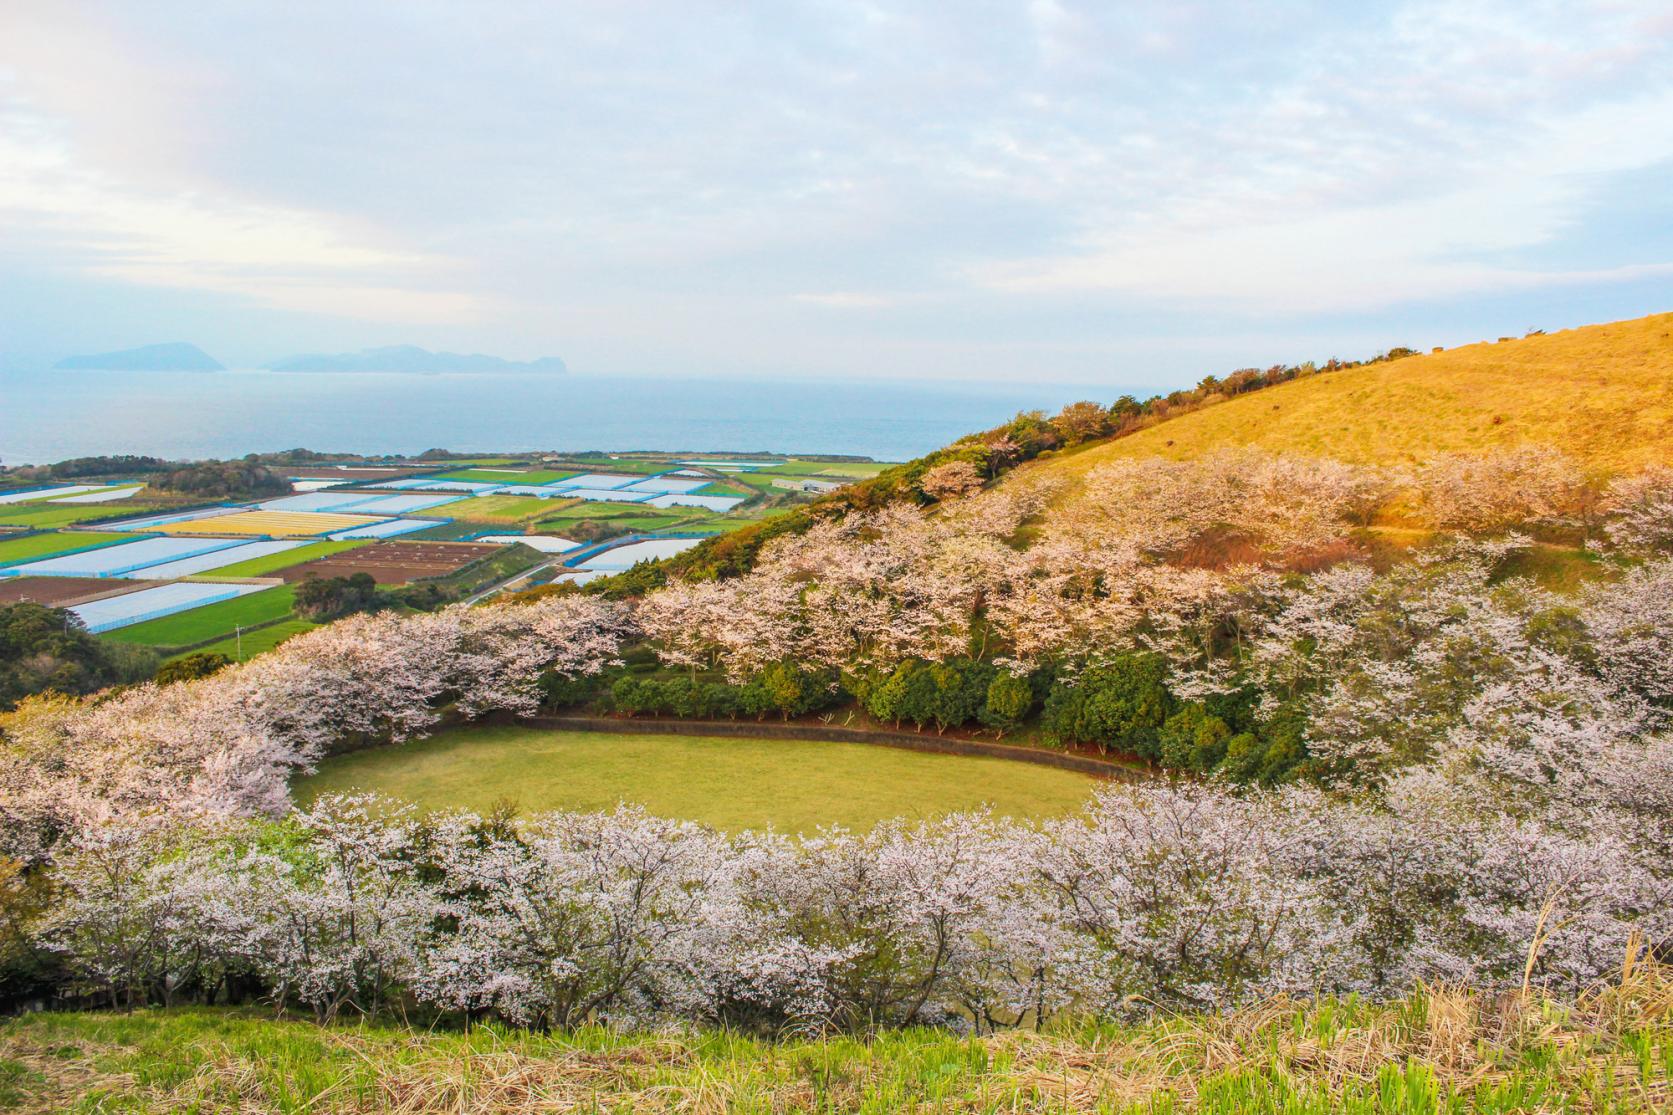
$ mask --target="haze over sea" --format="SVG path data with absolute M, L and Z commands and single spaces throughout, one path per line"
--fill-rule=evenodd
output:
M 1054 408 L 1088 396 L 1108 403 L 1127 389 L 1026 382 L 790 381 L 473 374 L 210 372 L 0 371 L 0 462 L 42 463 L 80 456 L 130 453 L 175 458 L 224 458 L 297 447 L 374 454 L 415 453 L 435 447 L 457 450 L 612 450 L 765 451 L 864 455 L 883 460 L 907 460 L 973 431 L 997 425 L 1021 409 Z

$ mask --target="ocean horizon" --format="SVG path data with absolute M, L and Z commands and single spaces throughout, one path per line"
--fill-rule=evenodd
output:
M 634 450 L 840 454 L 904 461 L 1032 408 L 1051 411 L 1083 397 L 1109 402 L 1132 387 L 1015 382 L 783 380 L 479 373 L 281 372 L 242 369 L 216 372 L 0 371 L 0 463 L 36 464 L 90 455 L 139 454 L 175 459 L 223 458 L 295 448 L 362 454 L 412 454 L 436 447 L 457 451 Z

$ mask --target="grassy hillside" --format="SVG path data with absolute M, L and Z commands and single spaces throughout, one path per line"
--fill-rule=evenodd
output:
M 1492 999 L 1443 990 L 1380 1007 L 1349 1001 L 1305 1005 L 1283 1002 L 1221 1015 L 1176 1016 L 1138 1026 L 1060 1027 L 1046 1036 L 1017 1031 L 990 1038 L 963 1038 L 938 1030 L 905 1030 L 861 1038 L 767 1042 L 723 1030 L 635 1036 L 598 1028 L 538 1034 L 482 1025 L 465 1034 L 359 1023 L 324 1028 L 274 1017 L 271 1009 L 27 1015 L 0 1026 L 0 1109 L 28 1111 L 450 1112 L 1017 1112 L 1230 1115 L 1234 1113 L 1432 1115 L 1437 1112 L 1662 1111 L 1673 1092 L 1673 1048 L 1666 984 L 1648 981 L 1609 990 L 1572 1009 L 1517 996 Z
M 1673 313 L 1506 341 L 1485 343 L 1307 377 L 1218 403 L 1036 467 L 1079 473 L 1103 461 L 1120 456 L 1193 457 L 1221 446 L 1248 446 L 1357 462 L 1387 464 L 1423 460 L 1441 452 L 1476 452 L 1528 443 L 1548 444 L 1592 465 L 1614 471 L 1673 460 Z

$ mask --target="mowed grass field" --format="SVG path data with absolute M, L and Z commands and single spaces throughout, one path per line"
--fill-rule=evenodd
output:
M 1159 456 L 1184 459 L 1224 446 L 1245 446 L 1366 463 L 1420 462 L 1442 452 L 1477 453 L 1529 443 L 1553 446 L 1596 468 L 1624 471 L 1673 460 L 1673 313 L 1494 343 L 1482 343 L 1299 380 L 1221 402 L 1077 453 L 1029 466 L 1028 471 L 1042 470 L 1079 475 L 1099 463 L 1118 457 Z
M 1077 811 L 1100 783 L 1090 776 L 1014 760 L 932 754 L 858 743 L 584 732 L 513 726 L 455 728 L 424 740 L 352 753 L 326 760 L 315 775 L 296 782 L 296 798 L 305 802 L 324 792 L 377 791 L 433 809 L 459 808 L 484 811 L 507 799 L 526 812 L 553 810 L 610 810 L 622 802 L 639 804 L 657 815 L 694 820 L 726 831 L 773 828 L 785 832 L 811 832 L 831 824 L 863 829 L 891 817 L 922 818 L 989 805 L 999 814 L 1024 819 Z
M 290 614 L 294 605 L 294 589 L 288 586 L 280 586 L 141 623 L 115 629 L 100 636 L 122 642 L 161 647 L 182 647 L 234 632 L 236 627 L 268 622 Z
M 0 538 L 0 565 L 40 559 L 57 554 L 129 540 L 138 536 L 133 534 L 109 532 L 77 532 L 73 533 L 46 533 L 30 535 L 19 538 Z

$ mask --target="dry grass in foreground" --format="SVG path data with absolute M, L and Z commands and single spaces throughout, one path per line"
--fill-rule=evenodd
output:
M 1204 1112 L 1208 1113 L 1651 1112 L 1673 1110 L 1673 982 L 1665 970 L 1630 964 L 1621 980 L 1568 1006 L 1525 994 L 1494 996 L 1431 987 L 1393 1004 L 1277 1001 L 1229 1015 L 1172 1017 L 1130 1027 L 1104 1025 L 967 1040 L 930 1029 L 883 1033 L 870 1038 L 768 1042 L 719 1031 L 647 1037 L 591 1028 L 544 1036 L 489 1027 L 448 1034 L 369 1024 L 325 1029 L 248 1010 L 183 1009 L 129 1014 L 47 1014 L 20 1018 L 0 1029 L 0 1104 L 17 1111 L 264 1112 Z

